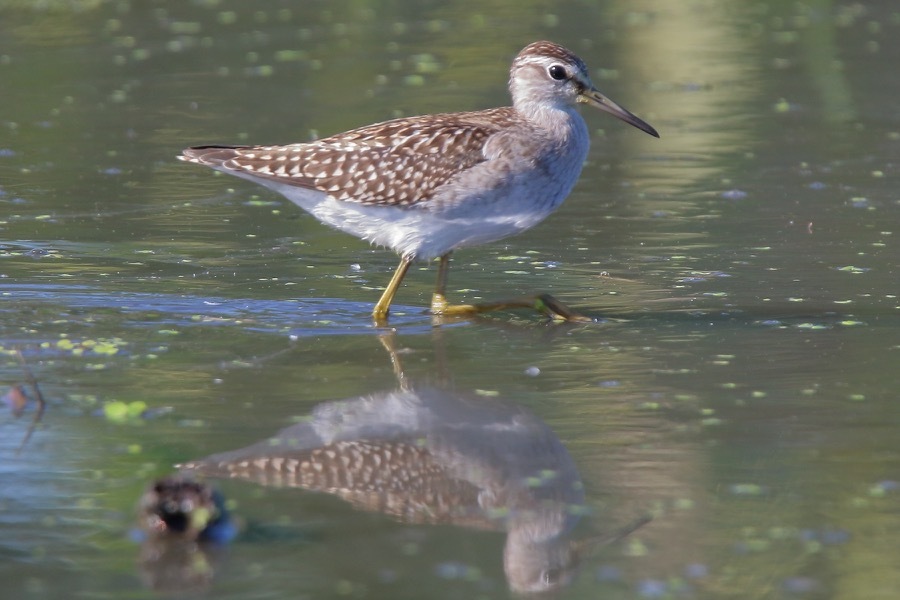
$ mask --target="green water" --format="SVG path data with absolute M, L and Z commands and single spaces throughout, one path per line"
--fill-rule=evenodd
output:
M 534 415 L 558 437 L 577 467 L 588 509 L 572 534 L 577 540 L 603 535 L 649 513 L 655 519 L 624 540 L 593 549 L 561 598 L 894 598 L 900 586 L 896 549 L 900 471 L 898 194 L 900 14 L 892 2 L 669 2 L 349 2 L 0 2 L 0 377 L 5 390 L 28 381 L 16 353 L 20 351 L 48 403 L 42 422 L 17 456 L 35 410 L 16 418 L 0 403 L 0 559 L 4 598 L 157 598 L 130 533 L 143 488 L 179 463 L 265 440 L 322 404 L 395 389 L 398 376 L 368 314 L 396 265 L 396 256 L 321 226 L 282 198 L 259 187 L 174 160 L 181 148 L 200 143 L 295 143 L 396 116 L 504 105 L 509 61 L 528 42 L 546 38 L 568 45 L 586 59 L 597 87 L 659 129 L 658 141 L 595 111 L 584 111 L 594 142 L 580 182 L 559 212 L 525 235 L 456 254 L 448 292 L 452 300 L 472 302 L 546 291 L 599 320 L 594 325 L 550 325 L 525 312 L 434 326 L 425 313 L 436 273 L 434 265 L 414 266 L 396 300 L 391 322 L 405 378 L 445 385 L 462 397 L 510 403 Z M 404 524 L 328 495 L 234 480 L 218 482 L 244 529 L 231 546 L 195 560 L 210 598 L 503 598 L 511 594 L 503 562 L 504 532 L 449 525 Z M 116 417 L 117 408 L 142 412 L 144 417 Z

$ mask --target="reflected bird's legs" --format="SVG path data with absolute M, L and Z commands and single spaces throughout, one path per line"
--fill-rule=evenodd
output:
M 397 348 L 396 343 L 397 335 L 395 330 L 391 330 L 379 335 L 378 338 L 383 347 L 387 352 L 389 356 L 394 374 L 400 388 L 406 392 L 409 388 L 409 383 L 404 371 L 400 357 L 400 353 Z

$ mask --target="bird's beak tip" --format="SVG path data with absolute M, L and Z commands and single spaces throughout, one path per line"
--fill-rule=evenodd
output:
M 608 98 L 596 89 L 591 88 L 579 96 L 577 100 L 591 105 L 610 114 L 656 138 L 661 138 L 656 129 L 638 117 Z

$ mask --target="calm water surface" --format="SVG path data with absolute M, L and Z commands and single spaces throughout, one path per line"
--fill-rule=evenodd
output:
M 899 15 L 895 2 L 567 2 L 393 3 L 95 2 L 0 2 L 0 346 L 3 393 L 21 384 L 32 400 L 21 417 L 0 403 L 0 505 L 2 598 L 153 598 L 161 593 L 222 598 L 503 598 L 515 593 L 528 573 L 557 585 L 560 598 L 896 598 L 900 583 L 896 552 L 900 479 L 900 341 Z M 320 226 L 280 197 L 250 184 L 175 161 L 180 148 L 199 143 L 294 143 L 400 115 L 503 105 L 509 60 L 524 44 L 545 37 L 571 46 L 587 61 L 597 86 L 659 129 L 659 141 L 595 112 L 586 115 L 594 143 L 580 183 L 559 212 L 523 236 L 457 253 L 451 275 L 452 298 L 473 302 L 545 291 L 598 318 L 597 324 L 553 326 L 522 312 L 434 326 L 425 313 L 436 268 L 414 267 L 396 301 L 391 337 L 372 327 L 368 313 L 396 264 L 396 256 Z M 167 572 L 132 532 L 138 499 L 149 484 L 181 463 L 252 446 L 313 415 L 370 403 L 378 410 L 358 438 L 430 450 L 434 469 L 453 473 L 489 512 L 403 522 L 364 502 L 258 476 L 216 480 L 241 530 L 227 547 L 182 548 Z M 36 411 L 19 351 L 48 403 L 41 425 L 17 455 Z M 461 443 L 438 427 L 447 413 L 470 429 Z M 533 517 L 526 538 L 516 538 L 519 514 L 505 498 Z M 609 539 L 648 514 L 654 520 L 619 541 Z M 405 397 L 394 422 L 378 402 Z M 492 432 L 519 431 L 515 444 Z

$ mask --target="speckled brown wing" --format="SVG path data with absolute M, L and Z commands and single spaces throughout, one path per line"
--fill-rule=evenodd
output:
M 185 149 L 182 159 L 288 185 L 319 190 L 338 200 L 371 205 L 408 206 L 430 199 L 438 188 L 459 173 L 485 160 L 482 150 L 491 135 L 515 122 L 516 112 L 509 107 L 466 113 L 453 113 L 398 119 L 361 128 L 309 143 L 280 146 L 244 146 L 240 147 L 204 146 Z

